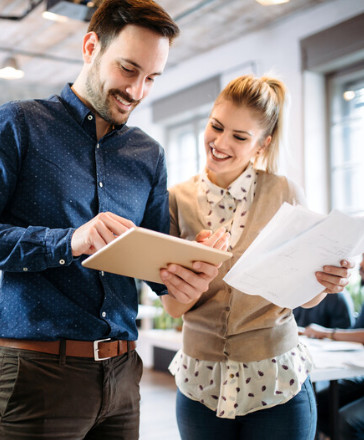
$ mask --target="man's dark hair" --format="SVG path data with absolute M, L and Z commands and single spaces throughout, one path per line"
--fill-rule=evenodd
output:
M 153 0 L 104 0 L 94 13 L 88 28 L 88 32 L 95 32 L 99 39 L 101 46 L 101 51 L 105 50 L 110 43 L 121 31 L 128 24 L 141 26 L 149 29 L 169 39 L 171 45 L 179 33 L 179 29 L 177 25 L 165 10 Z

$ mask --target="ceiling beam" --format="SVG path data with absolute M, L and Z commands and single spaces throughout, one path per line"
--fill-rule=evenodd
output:
M 28 51 L 13 49 L 6 47 L 1 47 L 0 45 L 0 52 L 5 52 L 14 55 L 22 55 L 31 57 L 36 58 L 47 59 L 55 61 L 70 63 L 78 64 L 82 64 L 84 60 L 80 59 L 77 59 L 57 56 L 45 53 L 32 52 Z

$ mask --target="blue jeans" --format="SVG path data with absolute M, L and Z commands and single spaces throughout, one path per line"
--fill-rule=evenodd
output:
M 234 419 L 224 419 L 216 417 L 216 413 L 197 401 L 192 400 L 183 395 L 178 389 L 177 394 L 177 403 L 176 410 L 178 427 L 182 440 L 291 440 L 313 440 L 315 437 L 317 417 L 315 397 L 311 382 L 308 378 L 303 385 L 301 391 L 293 398 L 286 403 L 267 409 L 260 410 L 243 416 L 239 416 Z

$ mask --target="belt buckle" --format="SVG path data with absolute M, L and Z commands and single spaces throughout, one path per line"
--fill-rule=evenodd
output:
M 109 359 L 111 358 L 110 356 L 108 357 L 100 358 L 98 353 L 99 351 L 99 343 L 109 341 L 112 339 L 110 338 L 106 338 L 108 339 L 102 339 L 93 341 L 94 361 L 100 361 Z

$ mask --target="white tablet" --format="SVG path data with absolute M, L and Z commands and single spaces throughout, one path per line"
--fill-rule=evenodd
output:
M 130 229 L 82 262 L 83 266 L 88 268 L 112 273 L 154 282 L 162 283 L 159 273 L 160 269 L 165 267 L 170 263 L 175 263 L 191 269 L 193 261 L 201 261 L 210 263 L 216 265 L 232 257 L 232 253 L 212 248 L 194 241 L 190 241 L 139 227 L 135 227 Z

